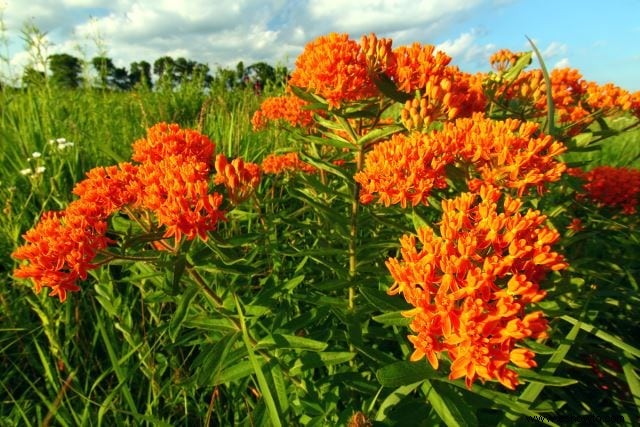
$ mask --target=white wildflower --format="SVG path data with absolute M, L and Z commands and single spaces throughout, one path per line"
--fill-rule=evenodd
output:
M 50 139 L 48 142 L 49 145 L 51 145 L 57 142 L 55 139 Z
M 30 175 L 32 173 L 32 169 L 30 168 L 26 168 L 28 169 L 24 169 L 20 170 L 20 174 L 26 176 Z
M 64 138 L 57 138 L 56 141 L 58 144 L 62 144 L 66 143 L 66 139 Z
M 41 157 L 43 155 L 39 152 L 37 151 L 32 153 L 32 158 L 36 159 L 37 158 Z
M 35 173 L 37 174 L 41 174 L 47 169 L 43 166 L 38 166 L 37 168 L 36 166 Z
M 67 143 L 62 143 L 57 146 L 58 150 L 63 150 L 67 148 L 68 147 L 73 147 L 74 145 L 74 143 L 72 142 L 65 142 Z

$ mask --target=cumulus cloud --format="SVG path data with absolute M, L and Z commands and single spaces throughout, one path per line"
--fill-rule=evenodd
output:
M 566 44 L 561 43 L 553 41 L 541 52 L 544 59 L 545 58 L 553 58 L 561 55 L 565 55 L 568 49 Z
M 478 68 L 487 68 L 490 55 L 497 50 L 494 44 L 481 44 L 477 42 L 477 32 L 463 32 L 459 37 L 453 40 L 447 40 L 437 45 L 436 48 L 446 53 L 453 58 L 456 63 L 463 62 Z
M 565 57 L 561 59 L 554 64 L 553 68 L 566 68 L 570 67 L 570 63 L 569 59 Z
M 52 42 L 50 53 L 70 53 L 88 61 L 94 56 L 105 53 L 120 67 L 129 65 L 133 61 L 145 60 L 151 63 L 162 56 L 183 57 L 207 64 L 214 70 L 217 66 L 232 67 L 241 59 L 247 65 L 257 61 L 293 66 L 293 61 L 311 39 L 329 32 L 346 32 L 356 39 L 372 31 L 382 37 L 392 37 L 395 46 L 417 42 L 434 44 L 442 34 L 460 34 L 438 44 L 464 69 L 486 64 L 488 56 L 495 48 L 493 44 L 482 43 L 479 30 L 451 30 L 466 23 L 480 9 L 506 7 L 510 0 L 376 0 L 365 2 L 350 0 L 238 0 L 231 2 L 204 0 L 191 0 L 176 6 L 175 0 L 66 0 L 36 0 L 24 1 L 12 0 L 4 12 L 5 20 L 14 24 L 29 20 L 48 34 Z M 24 64 L 28 59 L 14 42 L 12 65 Z M 15 25 L 8 30 L 15 41 L 19 39 L 19 26 Z

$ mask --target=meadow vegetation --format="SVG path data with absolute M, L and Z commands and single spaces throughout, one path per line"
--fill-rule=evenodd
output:
M 640 346 L 636 324 L 639 299 L 640 95 L 586 81 L 575 70 L 547 72 L 530 65 L 533 53 L 497 52 L 484 75 L 469 75 L 449 65 L 449 58 L 427 45 L 392 47 L 390 40 L 367 36 L 360 43 L 334 33 L 311 42 L 299 58 L 287 84 L 269 85 L 258 93 L 253 85 L 204 84 L 198 79 L 122 89 L 98 84 L 69 89 L 46 79 L 26 87 L 0 89 L 0 305 L 0 425 L 463 425 L 578 424 L 592 417 L 630 426 L 640 421 Z

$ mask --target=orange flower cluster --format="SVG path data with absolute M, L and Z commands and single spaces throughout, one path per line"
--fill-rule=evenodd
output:
M 410 46 L 400 46 L 394 50 L 396 69 L 393 78 L 399 90 L 409 93 L 413 93 L 417 90 L 425 90 L 430 93 L 430 87 L 439 87 L 441 82 L 446 76 L 448 68 L 451 58 L 442 51 L 435 51 L 434 45 L 424 45 L 415 43 Z
M 544 82 L 544 78 L 541 70 L 537 69 L 522 72 L 513 80 L 495 88 L 493 98 L 504 108 L 524 112 L 526 116 L 531 118 L 542 117 L 546 114 L 546 86 Z
M 87 178 L 76 185 L 73 193 L 80 197 L 63 211 L 45 213 L 38 224 L 23 235 L 26 243 L 13 252 L 14 259 L 28 261 L 18 267 L 14 273 L 16 278 L 32 278 L 37 293 L 44 287 L 52 288 L 50 295 L 65 301 L 67 291 L 78 291 L 77 280 L 86 279 L 88 270 L 98 267 L 94 260 L 97 254 L 113 242 L 106 237 L 107 221 L 111 215 L 125 208 L 146 210 L 153 214 L 158 226 L 166 226 L 165 237 L 175 237 L 177 244 L 184 235 L 188 239 L 207 238 L 207 232 L 215 229 L 218 222 L 225 219 L 225 212 L 220 209 L 224 196 L 209 191 L 211 162 L 215 146 L 207 137 L 191 130 L 180 129 L 178 125 L 161 123 L 148 130 L 147 138 L 135 141 L 133 158 L 141 164 L 122 163 L 116 166 L 95 168 L 87 173 Z M 256 165 L 244 165 L 234 160 L 230 169 L 225 170 L 226 184 L 233 188 L 232 196 L 240 196 L 246 192 L 242 185 L 254 185 L 259 176 Z M 235 188 L 232 171 L 242 176 Z M 245 182 L 248 173 L 251 177 Z
M 378 90 L 368 74 L 366 57 L 359 44 L 346 34 L 331 33 L 317 38 L 306 45 L 304 50 L 297 59 L 289 84 L 310 91 L 327 100 L 329 108 L 340 108 L 344 102 L 357 101 L 378 95 Z
M 91 204 L 91 205 L 101 209 L 100 217 L 105 218 L 125 206 L 134 202 L 136 198 L 136 194 L 130 190 L 130 185 L 136 178 L 138 167 L 126 162 L 116 166 L 102 167 L 98 167 L 91 170 L 86 174 L 87 178 L 77 183 L 72 192 L 82 200 Z
M 176 243 L 180 241 L 183 235 L 191 240 L 198 236 L 207 241 L 207 232 L 215 229 L 218 222 L 225 219 L 224 211 L 220 210 L 223 199 L 222 195 L 215 193 L 209 193 L 209 168 L 207 164 L 193 160 L 193 157 L 179 156 L 170 156 L 158 162 L 146 162 L 139 166 L 137 179 L 131 189 L 137 194 L 136 207 L 141 207 L 149 210 L 155 214 L 158 224 L 166 226 L 165 238 L 175 237 Z
M 260 167 L 254 163 L 245 163 L 241 158 L 237 158 L 229 162 L 227 158 L 222 154 L 216 155 L 215 167 L 217 172 L 213 183 L 217 185 L 223 184 L 226 189 L 227 196 L 232 203 L 237 205 L 248 198 L 255 190 L 260 182 Z
M 378 39 L 376 35 L 372 33 L 370 35 L 361 37 L 361 48 L 365 55 L 367 66 L 370 73 L 377 74 L 385 74 L 391 77 L 396 73 L 396 58 L 392 48 L 392 40 L 384 38 Z
M 557 271 L 568 267 L 562 256 L 550 249 L 558 239 L 559 234 L 545 226 L 546 216 L 530 209 L 524 214 L 520 213 L 522 203 L 490 186 L 483 186 L 478 194 L 464 193 L 456 198 L 442 202 L 443 214 L 439 229 L 440 237 L 429 226 L 418 230 L 419 248 L 414 235 L 405 235 L 401 240 L 402 259 L 390 258 L 386 264 L 395 282 L 387 293 L 391 295 L 400 294 L 415 308 L 403 313 L 411 319 L 410 327 L 414 334 L 408 337 L 415 347 L 411 360 L 416 361 L 426 357 L 433 368 L 438 369 L 440 354 L 446 352 L 452 363 L 449 379 L 464 378 L 469 389 L 475 380 L 497 380 L 507 388 L 514 389 L 518 382 L 518 374 L 509 368 L 509 362 L 524 369 L 536 366 L 533 352 L 525 348 L 517 348 L 516 344 L 526 338 L 546 338 L 547 323 L 540 311 L 525 313 L 526 305 L 544 299 L 546 292 L 540 288 L 540 283 L 549 271 Z
M 220 209 L 223 199 L 222 195 L 215 193 L 209 194 L 209 178 L 215 146 L 207 137 L 193 130 L 182 129 L 176 124 L 160 123 L 149 129 L 146 138 L 136 141 L 133 146 L 133 159 L 141 162 L 132 190 L 136 197 L 135 206 L 150 210 L 155 214 L 159 225 L 166 226 L 165 238 L 175 237 L 176 243 L 180 241 L 183 235 L 191 240 L 198 236 L 206 241 L 206 233 L 215 229 L 218 222 L 225 219 L 224 212 Z
M 446 124 L 441 134 L 448 146 L 454 146 L 459 159 L 464 163 L 470 164 L 483 182 L 496 186 L 515 189 L 521 197 L 529 187 L 535 186 L 539 193 L 543 192 L 545 183 L 558 181 L 566 169 L 566 165 L 555 158 L 567 150 L 565 146 L 548 135 L 540 134 L 539 124 L 510 119 L 503 121 L 496 121 L 484 118 L 479 113 L 470 118 L 459 119 L 453 124 Z M 472 190 L 478 186 L 478 179 L 473 179 L 468 183 Z
M 545 183 L 557 181 L 567 167 L 554 158 L 567 149 L 559 142 L 555 141 L 549 136 L 533 136 L 539 134 L 539 126 L 535 123 L 510 120 L 500 122 L 487 119 L 478 113 L 469 118 L 459 119 L 452 123 L 445 123 L 441 130 L 423 134 L 414 132 L 408 136 L 395 135 L 389 141 L 379 144 L 366 156 L 364 169 L 354 177 L 361 186 L 360 202 L 367 203 L 373 201 L 377 192 L 379 202 L 387 205 L 400 203 L 404 208 L 409 200 L 413 206 L 424 203 L 432 190 L 446 187 L 445 176 L 445 167 L 450 164 L 466 167 L 468 187 L 473 191 L 483 182 L 499 187 L 515 189 L 520 197 L 529 187 L 536 186 L 539 192 L 543 191 Z
M 158 123 L 147 130 L 147 137 L 134 142 L 132 160 L 142 163 L 149 162 L 158 162 L 170 156 L 179 156 L 194 157 L 197 161 L 202 162 L 209 166 L 212 164 L 215 145 L 204 135 L 194 130 L 188 129 L 183 129 L 177 124 Z
M 640 203 L 640 170 L 623 167 L 599 166 L 587 172 L 578 171 L 574 171 L 573 175 L 580 177 L 585 180 L 583 187 L 584 193 L 579 195 L 579 198 L 589 200 L 599 206 L 617 209 L 621 209 L 623 213 L 630 215 L 634 214 L 638 211 L 638 207 Z
M 441 139 L 435 138 L 433 133 L 425 134 L 418 132 L 413 132 L 407 136 L 400 134 L 393 135 L 390 140 L 379 144 L 366 155 L 364 168 L 353 177 L 361 185 L 360 192 L 360 203 L 367 204 L 374 200 L 374 194 L 379 193 L 379 202 L 387 206 L 399 203 L 404 209 L 409 201 L 413 207 L 419 204 L 428 204 L 427 199 L 434 188 L 446 188 L 445 173 L 445 166 L 453 161 L 453 152 L 441 143 Z
M 100 208 L 82 201 L 75 201 L 63 212 L 46 212 L 35 227 L 24 234 L 25 244 L 15 250 L 12 255 L 16 260 L 28 260 L 29 264 L 21 264 L 13 273 L 16 278 L 33 280 L 35 291 L 39 293 L 43 287 L 51 287 L 50 297 L 57 296 L 61 302 L 66 300 L 67 292 L 80 290 L 75 281 L 86 278 L 88 271 L 97 267 L 92 262 L 98 252 L 106 247 L 111 241 L 106 237 L 107 223 L 99 217 Z M 85 215 L 89 211 L 90 215 Z
M 558 112 L 560 123 L 568 123 L 577 122 L 585 119 L 590 113 L 583 108 L 580 102 L 586 91 L 586 84 L 578 70 L 567 68 L 553 69 L 550 76 L 554 105 Z
M 513 52 L 508 49 L 501 49 L 490 56 L 490 63 L 492 68 L 497 72 L 503 72 L 515 65 L 517 61 L 524 53 L 518 52 Z
M 483 112 L 487 104 L 486 99 L 483 93 L 481 76 L 464 73 L 460 71 L 455 67 L 448 67 L 445 74 L 436 86 L 428 82 L 424 90 L 420 92 L 420 96 L 406 102 L 401 114 L 401 121 L 408 130 L 420 130 L 426 128 L 434 121 L 447 121 L 462 117 L 468 117 L 477 112 Z
M 265 99 L 262 103 L 259 110 L 254 113 L 252 120 L 253 129 L 257 131 L 265 128 L 268 121 L 275 121 L 282 120 L 295 127 L 307 128 L 311 128 L 314 122 L 313 117 L 313 111 L 303 108 L 309 103 L 299 98 L 291 95 L 272 97 Z
M 317 168 L 301 160 L 296 152 L 290 152 L 282 155 L 270 154 L 262 161 L 261 168 L 263 173 L 279 175 L 283 173 L 300 171 L 306 173 L 315 173 Z
M 117 166 L 95 168 L 87 173 L 87 178 L 76 185 L 73 192 L 80 198 L 72 203 L 62 212 L 46 212 L 35 227 L 24 234 L 25 244 L 16 249 L 12 255 L 15 259 L 29 261 L 17 268 L 14 273 L 15 278 L 32 279 L 37 293 L 44 287 L 51 287 L 50 296 L 57 296 L 61 301 L 65 301 L 67 292 L 80 290 L 76 284 L 77 280 L 86 279 L 88 271 L 98 266 L 92 262 L 98 252 L 106 248 L 111 241 L 106 237 L 107 225 L 106 221 L 110 215 L 135 200 L 135 196 L 129 188 L 137 173 L 137 167 L 125 162 Z
M 620 111 L 631 111 L 640 117 L 640 91 L 632 94 L 610 83 L 602 85 L 584 80 L 582 76 L 577 70 L 568 68 L 552 69 L 550 76 L 552 98 L 559 123 L 566 126 L 566 135 L 575 135 L 583 131 L 599 116 L 608 115 Z M 542 117 L 548 113 L 546 95 L 546 86 L 541 69 L 535 69 L 528 71 L 523 71 L 512 81 L 504 82 L 500 85 L 491 87 L 492 97 L 499 105 L 510 110 L 517 111 L 531 118 Z M 503 72 L 515 64 L 520 54 L 511 52 L 507 50 L 502 50 L 495 53 L 490 59 L 492 67 L 499 72 Z

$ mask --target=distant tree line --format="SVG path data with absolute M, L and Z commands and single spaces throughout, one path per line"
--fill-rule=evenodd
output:
M 83 62 L 78 58 L 65 53 L 49 55 L 47 62 L 47 72 L 37 70 L 32 67 L 25 67 L 22 77 L 22 87 L 31 87 L 47 83 L 62 88 L 73 89 L 86 86 L 91 86 L 107 90 L 127 91 L 137 87 L 175 88 L 184 83 L 189 82 L 201 84 L 203 88 L 219 85 L 229 89 L 251 87 L 260 91 L 267 85 L 285 83 L 288 76 L 288 69 L 283 66 L 274 67 L 264 62 L 258 62 L 245 67 L 242 61 L 237 64 L 235 69 L 219 68 L 212 74 L 208 65 L 181 57 L 175 59 L 169 56 L 157 58 L 152 65 L 146 61 L 131 62 L 129 69 L 115 66 L 111 58 L 101 56 L 95 57 L 90 61 L 90 65 L 98 76 L 88 83 L 83 76 Z

